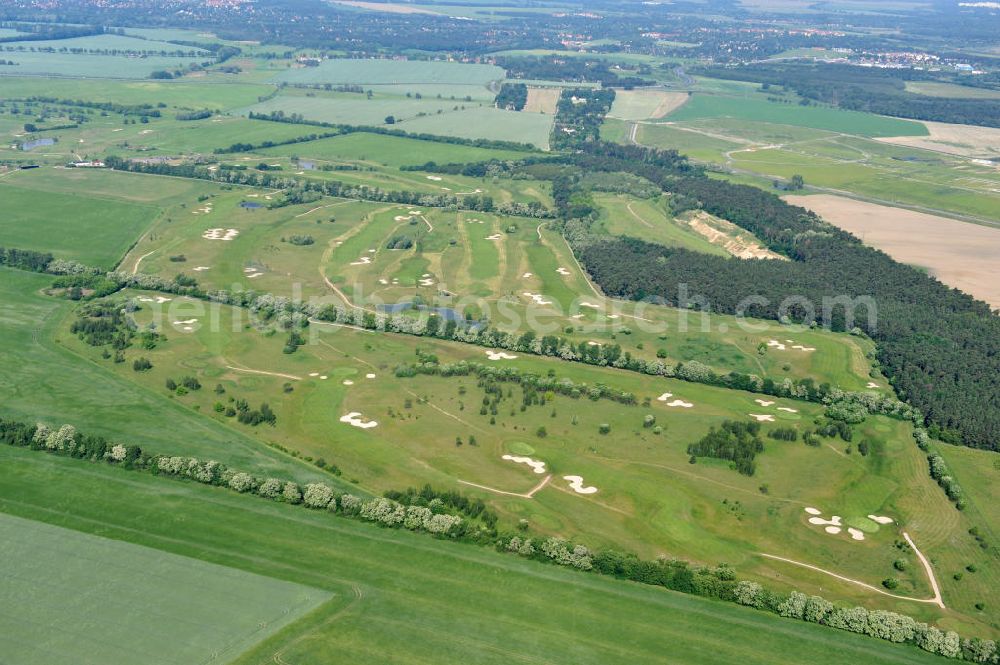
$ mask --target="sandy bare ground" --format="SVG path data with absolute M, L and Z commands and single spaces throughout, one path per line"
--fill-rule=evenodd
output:
M 808 208 L 816 212 L 829 222 L 856 235 L 869 245 L 884 251 L 899 261 L 924 268 L 941 281 L 985 301 L 994 307 L 1000 307 L 1000 228 L 988 227 L 923 213 L 869 203 L 832 195 L 786 196 L 787 202 Z
M 662 118 L 688 101 L 690 93 L 684 92 L 671 92 L 660 90 L 624 90 L 616 92 L 616 99 L 609 116 L 620 119 L 634 121 L 656 119 Z
M 731 222 L 713 216 L 702 211 L 697 211 L 677 218 L 678 221 L 686 225 L 713 244 L 721 247 L 732 256 L 743 259 L 768 259 L 785 260 L 785 258 L 762 245 L 751 236 Z
M 929 136 L 890 137 L 875 139 L 881 142 L 929 150 L 968 157 L 987 158 L 1000 156 L 1000 129 L 995 128 L 925 121 L 923 123 L 930 132 Z
M 551 88 L 529 87 L 527 99 L 526 103 L 522 111 L 532 113 L 542 113 L 551 115 L 555 114 L 561 90 L 556 88 Z
M 437 15 L 437 12 L 432 11 L 408 4 L 369 2 L 354 0 L 333 0 L 335 3 L 368 10 L 402 14 L 430 14 Z

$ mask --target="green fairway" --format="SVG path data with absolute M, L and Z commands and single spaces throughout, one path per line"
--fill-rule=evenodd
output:
M 0 272 L 0 388 L 4 396 L 3 409 L 6 416 L 57 423 L 68 422 L 116 440 L 140 438 L 151 448 L 223 461 L 228 464 L 286 478 L 321 479 L 329 484 L 336 484 L 338 479 L 266 446 L 273 438 L 269 432 L 245 433 L 203 418 L 161 393 L 140 389 L 98 365 L 67 350 L 59 343 L 63 318 L 69 314 L 71 303 L 42 296 L 39 291 L 51 283 L 52 278 L 3 268 Z
M 580 573 L 400 531 L 389 531 L 292 506 L 270 503 L 216 489 L 146 476 L 25 450 L 0 448 L 0 509 L 12 514 L 123 540 L 337 593 L 336 599 L 317 612 L 289 626 L 237 661 L 241 663 L 473 663 L 486 665 L 515 662 L 658 663 L 701 664 L 781 665 L 803 663 L 927 664 L 946 662 L 914 648 L 894 645 L 719 602 Z
M 925 127 L 919 122 L 879 116 L 872 114 L 821 107 L 780 104 L 756 98 L 747 98 L 695 93 L 687 103 L 667 116 L 668 120 L 678 122 L 717 117 L 782 124 L 874 137 L 913 135 L 922 136 L 928 133 Z
M 114 267 L 131 245 L 160 212 L 155 206 L 81 196 L 51 193 L 41 196 L 35 190 L 0 185 L 4 211 L 0 218 L 0 245 L 51 252 L 56 256 L 110 269 Z
M 227 662 L 331 598 L 329 592 L 124 542 L 0 513 L 0 630 L 5 662 L 11 665 L 95 665 L 113 662 L 141 662 L 148 665 L 186 665 L 197 662 Z

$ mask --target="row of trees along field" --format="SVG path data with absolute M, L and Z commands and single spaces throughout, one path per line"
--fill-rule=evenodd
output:
M 877 359 L 902 398 L 921 410 L 932 435 L 945 441 L 996 450 L 1000 449 L 1000 318 L 985 304 L 860 242 L 857 238 L 828 224 L 806 209 L 790 205 L 768 191 L 705 176 L 676 152 L 598 142 L 580 143 L 580 152 L 563 158 L 577 172 L 562 170 L 553 178 L 553 196 L 567 237 L 591 277 L 608 295 L 633 299 L 656 298 L 674 306 L 699 307 L 708 311 L 811 324 L 816 321 L 838 331 L 857 329 L 877 342 Z M 582 172 L 627 172 L 647 178 L 669 193 L 678 207 L 702 209 L 754 233 L 768 247 L 792 260 L 743 260 L 708 255 L 631 238 L 602 235 L 590 230 L 598 211 L 578 185 Z M 859 307 L 856 321 L 847 320 L 845 306 L 833 307 L 829 322 L 816 319 L 823 301 L 871 297 L 872 308 Z M 815 305 L 816 313 L 802 303 L 782 312 L 781 306 L 790 296 Z M 684 284 L 688 293 L 702 297 L 702 304 L 680 299 L 678 286 Z M 750 295 L 760 297 L 745 309 L 741 303 Z
M 848 65 L 789 63 L 776 64 L 757 64 L 728 67 L 713 66 L 700 69 L 697 73 L 717 78 L 760 83 L 764 86 L 779 86 L 793 91 L 804 98 L 850 110 L 921 120 L 996 127 L 1000 127 L 1000 100 L 988 99 L 933 97 L 906 92 L 905 85 L 906 80 L 934 80 L 930 74 L 916 70 L 865 68 Z

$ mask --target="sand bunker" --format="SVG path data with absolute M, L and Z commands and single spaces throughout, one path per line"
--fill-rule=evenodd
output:
M 765 414 L 766 415 L 754 414 L 747 414 L 751 417 L 755 419 L 759 422 L 774 422 L 775 420 L 774 416 Z
M 580 476 L 572 475 L 568 475 L 563 477 L 564 480 L 568 481 L 571 489 L 575 492 L 581 494 L 592 494 L 598 491 L 597 487 L 583 485 L 583 478 Z
M 499 233 L 495 233 L 491 235 L 484 238 L 487 240 L 494 241 L 502 240 L 503 239 L 503 235 Z
M 523 295 L 529 298 L 539 305 L 549 305 L 553 302 L 545 299 L 541 294 L 533 294 L 529 292 L 524 292 Z
M 672 395 L 674 394 L 666 392 L 668 393 L 664 393 L 658 397 L 657 398 L 658 401 L 667 401 L 670 397 L 674 396 Z
M 313 377 L 318 377 L 320 373 L 316 372 L 312 372 L 308 374 L 308 376 Z
M 186 320 L 182 321 L 175 321 L 174 320 L 173 325 L 177 326 L 178 325 L 182 325 L 189 326 L 197 322 L 197 319 L 194 318 Z
M 366 429 L 376 427 L 378 423 L 375 421 L 366 421 L 361 418 L 362 414 L 359 412 L 350 412 L 340 418 L 340 422 L 349 424 L 355 427 Z
M 829 525 L 838 527 L 842 527 L 842 517 L 834 515 L 830 520 L 823 519 L 822 517 L 816 516 L 810 517 L 808 520 L 809 523 L 815 525 Z
M 851 527 L 846 530 L 853 540 L 857 541 L 861 541 L 865 540 L 864 534 L 861 530 Z
M 866 387 L 872 389 L 876 389 L 880 387 L 878 383 L 872 382 L 868 382 Z
M 320 380 L 327 380 L 328 378 L 329 377 L 325 375 L 321 375 L 320 377 L 319 375 Z
M 834 535 L 841 533 L 841 528 L 837 526 L 828 526 L 824 528 L 826 533 Z
M 525 464 L 531 467 L 535 474 L 543 474 L 546 472 L 545 463 L 525 456 L 515 456 L 507 454 L 503 454 L 502 459 L 521 464 Z
M 773 339 L 768 341 L 767 346 L 782 351 L 787 350 L 786 344 Z M 807 352 L 811 352 L 816 351 L 816 348 L 795 344 L 791 348 Z M 794 340 L 786 340 L 786 343 L 792 344 Z
M 893 519 L 889 517 L 870 514 L 866 516 L 873 521 L 879 524 L 883 525 L 895 523 Z
M 560 268 L 557 268 L 557 271 L 560 275 L 567 276 L 571 274 L 570 271 L 562 267 L 558 267 Z
M 354 382 L 351 380 L 344 380 L 342 383 L 343 385 L 348 386 L 354 385 Z
M 402 215 L 398 215 L 394 217 L 394 221 L 400 222 L 405 221 L 412 219 L 408 216 Z
M 776 402 L 767 400 L 760 399 L 756 399 L 755 402 L 764 407 L 768 407 L 773 405 Z
M 785 407 L 777 407 L 777 410 L 786 412 L 791 413 L 798 413 L 798 410 L 793 408 Z
M 688 402 L 678 399 L 668 402 L 665 406 L 672 407 L 691 408 L 694 406 L 693 403 Z
M 803 509 L 807 513 L 814 516 L 822 515 L 822 511 L 813 507 L 807 507 Z
M 507 352 L 487 350 L 485 353 L 490 360 L 512 359 L 516 359 L 518 357 L 516 355 L 505 353 Z
M 600 309 L 600 306 L 596 304 L 585 301 L 584 301 L 580 303 L 580 307 L 585 307 L 595 309 Z
M 198 266 L 192 269 L 194 271 L 198 272 L 205 271 L 212 269 L 208 266 Z
M 351 266 L 367 265 L 371 263 L 372 261 L 371 257 L 366 256 L 362 256 L 356 261 L 350 263 Z
M 202 235 L 203 239 L 231 241 L 239 235 L 239 230 L 230 228 L 226 229 L 220 228 L 213 228 L 205 231 Z
M 141 302 L 154 302 L 157 304 L 162 304 L 171 300 L 172 299 L 162 296 L 157 296 L 154 298 L 141 296 L 137 299 Z
M 424 287 L 432 286 L 435 284 L 434 280 L 429 278 L 423 278 L 418 281 L 420 286 L 426 286 Z
M 526 279 L 529 278 L 530 278 L 534 275 L 530 272 L 525 272 L 522 277 Z
M 366 373 L 366 379 L 372 379 L 376 378 L 376 374 L 372 373 L 368 373 L 367 375 Z
M 433 175 L 428 175 L 425 177 L 429 180 L 434 181 L 442 181 L 443 179 L 442 177 Z

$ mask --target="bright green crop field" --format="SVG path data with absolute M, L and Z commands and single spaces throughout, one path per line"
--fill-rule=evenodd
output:
M 0 217 L 0 246 L 49 251 L 59 258 L 76 260 L 91 265 L 112 268 L 138 235 L 153 222 L 160 210 L 155 206 L 77 195 L 50 193 L 42 197 L 34 190 L 0 183 L 0 195 L 3 199 L 4 212 Z
M 134 544 L 0 513 L 0 549 L 4 562 L 0 570 L 0 618 L 4 640 L 4 661 L 13 665 L 45 662 L 54 665 L 94 665 L 112 662 L 142 662 L 151 665 L 185 665 L 189 663 L 230 660 L 332 598 L 328 592 Z
M 751 121 L 760 121 L 833 131 L 872 137 L 911 135 L 927 135 L 927 129 L 919 122 L 878 116 L 873 114 L 829 108 L 776 103 L 754 98 L 745 98 L 695 93 L 688 102 L 667 116 L 667 120 L 679 122 L 705 118 L 729 118 Z

